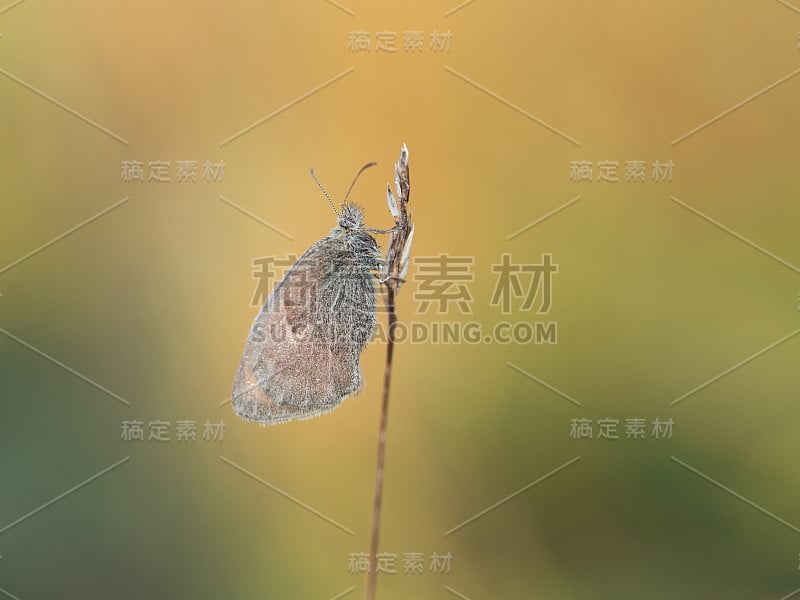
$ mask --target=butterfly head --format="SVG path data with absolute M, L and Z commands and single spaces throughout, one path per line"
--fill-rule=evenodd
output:
M 340 228 L 353 231 L 358 230 L 363 228 L 364 217 L 363 210 L 359 205 L 347 203 L 342 205 L 338 221 L 338 224 Z

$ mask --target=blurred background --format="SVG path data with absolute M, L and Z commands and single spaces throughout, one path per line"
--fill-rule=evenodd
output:
M 253 261 L 298 255 L 335 225 L 335 216 L 309 174 L 312 166 L 333 198 L 340 201 L 358 168 L 375 159 L 353 192 L 373 228 L 391 226 L 384 193 L 403 142 L 410 150 L 415 262 L 399 297 L 400 320 L 427 330 L 477 323 L 485 334 L 479 343 L 404 342 L 395 349 L 381 547 L 385 553 L 377 594 L 384 599 L 429 598 L 787 598 L 800 587 L 799 314 L 798 182 L 800 9 L 785 2 L 647 2 L 503 3 L 231 2 L 6 2 L 0 9 L 0 203 L 0 592 L 11 598 L 359 598 L 366 587 L 359 556 L 367 552 L 385 343 L 378 339 L 363 352 L 364 391 L 324 418 L 266 428 L 238 420 L 227 401 L 262 279 Z M 502 321 L 552 332 L 529 340 L 496 340 L 493 328 Z M 548 253 L 556 265 L 549 308 L 532 278 Z M 504 253 L 516 270 L 501 278 Z

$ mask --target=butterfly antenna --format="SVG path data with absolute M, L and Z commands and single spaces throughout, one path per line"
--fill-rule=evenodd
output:
M 316 176 L 313 167 L 310 171 L 312 177 L 317 184 L 320 188 L 325 196 L 328 200 L 332 208 L 337 215 L 337 216 L 341 216 L 339 212 L 336 208 L 331 198 L 319 180 Z
M 376 162 L 370 162 L 365 165 L 359 170 L 349 188 L 344 198 L 344 202 L 346 202 L 352 190 L 360 175 L 367 169 L 376 165 Z

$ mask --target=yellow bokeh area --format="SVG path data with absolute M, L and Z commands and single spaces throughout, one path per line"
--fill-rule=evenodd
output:
M 800 418 L 800 146 L 800 4 L 793 2 L 438 2 L 369 3 L 357 0 L 282 2 L 131 2 L 5 0 L 0 19 L 0 595 L 26 600 L 41 598 L 358 598 L 364 595 L 386 343 L 376 338 L 361 355 L 365 387 L 331 415 L 264 428 L 238 419 L 227 400 L 247 335 L 274 261 L 300 254 L 336 225 L 336 215 L 310 175 L 311 167 L 337 203 L 360 167 L 375 160 L 351 192 L 371 228 L 391 227 L 385 192 L 403 142 L 409 148 L 414 238 L 411 267 L 397 302 L 406 337 L 394 349 L 377 598 L 788 599 L 800 586 L 800 478 L 797 467 Z

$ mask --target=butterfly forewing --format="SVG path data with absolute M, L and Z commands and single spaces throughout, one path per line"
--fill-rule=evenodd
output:
M 305 419 L 333 410 L 348 396 L 359 391 L 362 381 L 359 364 L 360 353 L 373 335 L 376 324 L 375 292 L 372 271 L 380 260 L 377 243 L 367 232 L 337 229 L 307 250 L 290 269 L 272 291 L 254 320 L 234 382 L 232 400 L 235 412 L 242 418 L 264 424 L 274 424 L 294 419 Z

